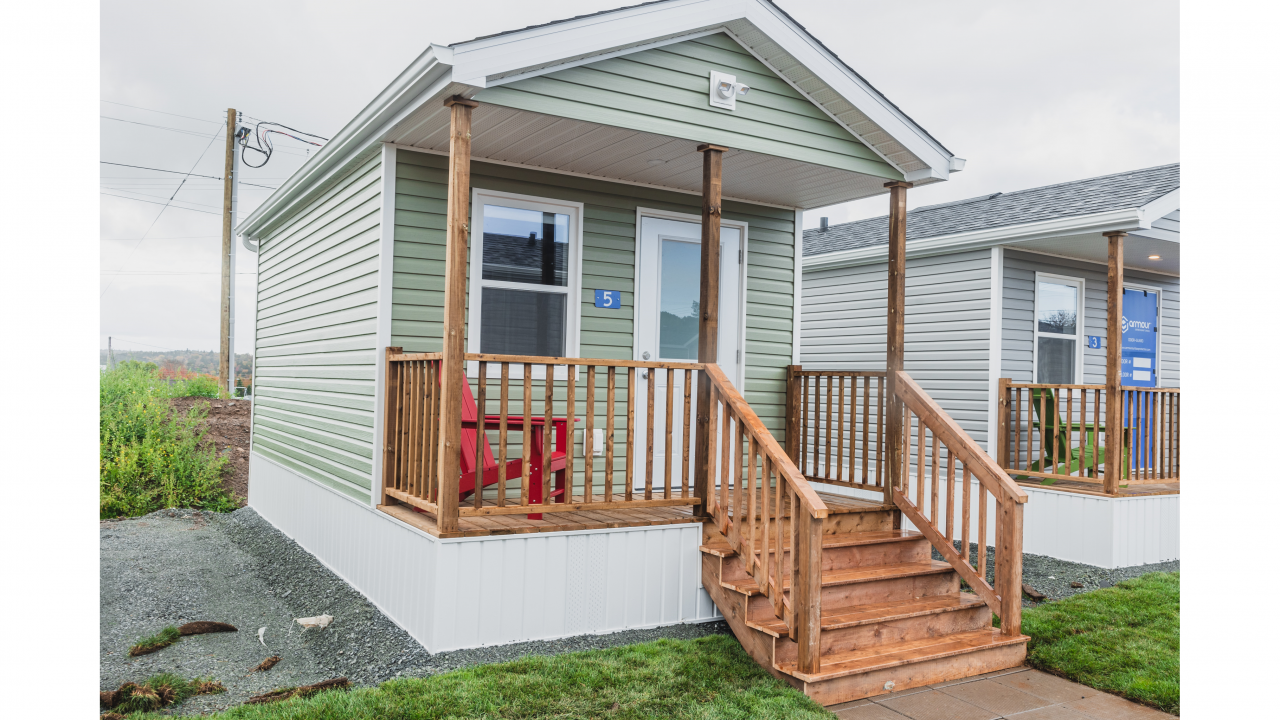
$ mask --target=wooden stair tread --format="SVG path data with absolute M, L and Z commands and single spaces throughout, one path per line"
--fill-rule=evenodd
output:
M 823 548 L 826 549 L 893 542 L 908 541 L 923 538 L 922 534 L 917 531 L 890 530 L 886 531 L 869 531 L 823 535 Z M 737 553 L 727 542 L 722 540 L 700 546 L 700 550 L 705 553 L 722 557 L 731 557 Z M 784 551 L 790 551 L 790 544 L 788 540 L 783 546 Z M 757 548 L 757 554 L 762 551 Z
M 1029 637 L 1021 635 L 1011 637 L 1002 635 L 1000 629 L 988 628 L 937 637 L 885 645 L 822 658 L 821 670 L 816 674 L 801 673 L 794 662 L 785 663 L 775 666 L 778 670 L 809 683 L 815 683 L 855 674 L 861 674 L 893 667 L 942 658 L 993 648 L 1027 642 Z
M 969 593 L 957 593 L 947 595 L 931 596 L 900 601 L 828 608 L 822 607 L 821 629 L 825 631 L 857 626 L 861 625 L 964 610 L 986 605 L 979 596 Z M 785 620 L 770 618 L 764 621 L 745 620 L 748 626 L 775 637 L 785 637 L 788 633 Z
M 929 560 L 924 562 L 877 565 L 822 572 L 822 587 L 828 587 L 842 585 L 948 572 L 955 572 L 947 562 Z M 754 579 L 748 578 L 741 580 L 720 581 L 722 586 L 747 595 L 760 594 L 759 590 Z M 786 573 L 783 579 L 783 590 L 788 589 L 790 585 L 790 573 Z

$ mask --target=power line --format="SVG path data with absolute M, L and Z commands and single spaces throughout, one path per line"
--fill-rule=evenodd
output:
M 109 272 L 101 272 L 100 275 L 123 276 L 157 276 L 180 275 L 221 275 L 222 272 L 202 271 L 111 271 Z M 235 275 L 256 275 L 259 273 L 253 272 L 236 272 Z
M 217 180 L 222 180 L 222 178 L 213 176 L 196 175 L 189 173 L 184 173 L 180 171 L 174 171 L 126 164 L 104 161 L 100 161 L 101 164 L 149 170 L 166 173 L 182 175 L 189 177 L 196 177 Z
M 183 236 L 157 237 L 149 238 L 155 240 L 166 240 L 189 239 L 204 239 L 221 238 L 220 234 L 215 236 Z M 139 238 L 101 238 L 101 242 L 108 242 L 131 241 L 141 239 Z
M 112 194 L 100 191 L 100 195 L 122 199 L 126 199 L 150 204 L 163 205 L 166 207 L 172 207 L 176 209 L 181 209 L 220 216 L 222 214 L 204 210 L 200 210 L 193 208 L 189 208 L 178 205 L 171 205 L 168 203 L 162 203 L 124 196 Z M 145 235 L 139 239 L 139 244 L 145 239 Z M 149 196 L 153 198 L 158 196 Z M 129 257 L 132 258 L 132 252 Z M 162 209 L 161 214 L 164 213 Z
M 164 350 L 168 352 L 182 352 L 179 350 L 158 346 L 151 345 L 146 343 L 125 339 L 128 342 L 132 344 Z M 119 336 L 112 336 L 119 339 L 124 339 Z
M 161 195 L 159 196 L 146 193 L 136 192 L 136 191 L 124 188 L 110 188 L 119 192 L 124 192 L 136 195 L 140 195 L 151 198 L 165 198 Z M 191 201 L 179 201 L 189 205 L 210 208 L 217 210 L 221 207 L 217 205 L 212 205 Z
M 111 101 L 101 100 L 101 102 L 153 112 L 185 118 L 213 124 L 222 124 L 221 122 L 192 117 L 148 108 Z
M 173 199 L 181 189 L 182 183 L 175 190 L 169 201 L 165 203 L 161 210 L 153 220 L 151 224 L 143 234 L 126 259 L 122 266 L 126 266 L 131 259 L 156 223 L 170 205 Z M 222 127 L 210 137 L 210 142 L 194 164 L 189 172 L 193 172 L 195 168 L 199 163 L 217 138 L 223 131 Z M 115 281 L 113 279 L 102 292 L 100 295 L 100 301 Z M 140 202 L 150 202 L 133 198 L 127 198 Z M 190 211 L 200 212 L 204 211 L 187 208 Z M 206 213 L 209 214 L 214 214 L 221 217 L 222 213 Z M 185 184 L 186 177 L 183 181 Z
M 129 124 L 133 124 L 152 128 L 164 130 L 201 137 L 205 137 L 202 132 L 157 125 L 153 124 L 127 120 L 108 116 L 100 116 L 100 118 Z

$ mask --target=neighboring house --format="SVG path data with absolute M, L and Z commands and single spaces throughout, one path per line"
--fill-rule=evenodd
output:
M 1105 385 L 1108 293 L 1108 231 L 1124 231 L 1123 252 L 1125 336 L 1131 338 L 1146 329 L 1149 350 L 1125 348 L 1122 385 L 1176 389 L 1180 383 L 1179 164 L 1174 164 L 917 208 L 907 214 L 905 368 L 969 434 L 1002 462 L 998 439 L 1000 382 L 1096 386 L 1074 389 L 1073 422 L 1079 425 L 1080 394 L 1087 394 L 1085 425 L 1093 422 L 1094 391 Z M 1021 482 L 1034 488 L 1026 519 L 1026 551 L 1112 568 L 1178 558 L 1178 407 L 1172 393 L 1158 393 L 1155 402 L 1166 401 L 1165 424 L 1151 477 L 1124 483 L 1115 497 L 1105 499 L 1100 477 L 1050 480 L 1025 475 Z M 884 366 L 887 216 L 805 230 L 801 361 L 806 369 L 876 369 Z M 1027 466 L 1027 404 L 1032 388 L 1023 388 L 1021 407 L 1011 409 L 1010 446 L 1019 445 L 1019 468 Z M 1067 388 L 1056 396 L 1065 423 Z M 1078 447 L 1079 427 L 1070 441 Z
M 900 219 L 908 187 L 944 181 L 965 164 L 768 0 L 665 0 L 429 48 L 237 228 L 258 259 L 250 506 L 365 594 L 431 652 L 723 618 L 765 669 L 828 704 L 1019 665 L 1029 638 L 1020 634 L 1021 518 L 1027 495 L 968 439 L 947 432 L 945 414 L 929 414 L 927 431 L 982 484 L 999 527 L 995 583 L 986 582 L 986 553 L 964 558 L 941 535 L 939 514 L 911 501 L 912 487 L 897 458 L 906 445 L 892 420 L 932 402 L 901 368 L 901 337 L 879 372 L 878 411 L 848 421 L 885 428 L 870 500 L 853 498 L 841 484 L 806 480 L 794 463 L 805 454 L 797 389 L 801 228 L 805 210 L 888 193 Z M 992 543 L 996 526 L 974 526 Z M 898 530 L 907 519 L 925 533 Z M 900 317 L 901 302 L 881 310 Z

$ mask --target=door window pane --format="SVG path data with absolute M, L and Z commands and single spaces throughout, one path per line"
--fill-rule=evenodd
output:
M 700 284 L 701 247 L 695 243 L 662 239 L 661 244 L 659 338 L 659 358 L 669 360 L 697 360 L 698 350 L 698 307 Z
M 480 353 L 546 356 L 562 357 L 565 353 L 566 294 L 538 292 L 483 287 L 481 307 Z
M 1076 351 L 1074 339 L 1040 336 L 1037 340 L 1037 383 L 1070 384 L 1075 382 L 1075 367 Z
M 564 287 L 568 285 L 569 215 L 492 205 L 484 205 L 483 279 Z
M 1078 299 L 1078 287 L 1074 285 L 1041 281 L 1038 288 L 1037 309 L 1037 329 L 1041 332 L 1069 335 L 1076 335 Z

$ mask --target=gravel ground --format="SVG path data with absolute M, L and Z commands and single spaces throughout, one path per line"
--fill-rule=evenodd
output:
M 1043 556 L 1023 553 L 1023 583 L 1045 595 L 1048 601 L 1063 599 L 1072 595 L 1101 588 L 1110 587 L 1119 582 L 1153 572 L 1175 572 L 1180 570 L 1180 561 L 1174 561 L 1113 569 L 1109 569 Z M 988 548 L 987 573 L 989 582 L 994 583 L 994 548 Z M 1037 604 L 1024 595 L 1022 600 L 1025 608 Z M 978 545 L 971 543 L 970 558 L 975 557 Z M 942 561 L 941 555 L 934 549 L 933 558 Z M 1077 589 L 1070 585 L 1076 581 L 1083 586 Z
M 208 713 L 242 703 L 253 694 L 345 676 L 357 685 L 373 685 L 398 676 L 425 676 L 470 665 L 499 662 L 529 655 L 549 655 L 630 644 L 664 638 L 685 639 L 730 632 L 723 621 L 430 654 L 356 591 L 247 507 L 226 515 L 188 510 L 162 510 L 140 518 L 101 521 L 100 690 L 110 690 L 166 670 L 188 677 L 212 677 L 227 686 L 226 694 L 195 697 L 176 708 L 178 714 Z M 230 622 L 240 632 L 191 636 L 155 653 L 131 659 L 126 652 L 132 643 L 165 627 L 200 620 Z M 302 630 L 293 618 L 330 614 L 335 621 L 325 630 Z M 281 655 L 282 661 L 264 674 L 249 670 L 271 655 Z M 257 629 L 266 626 L 266 647 L 259 643 Z

